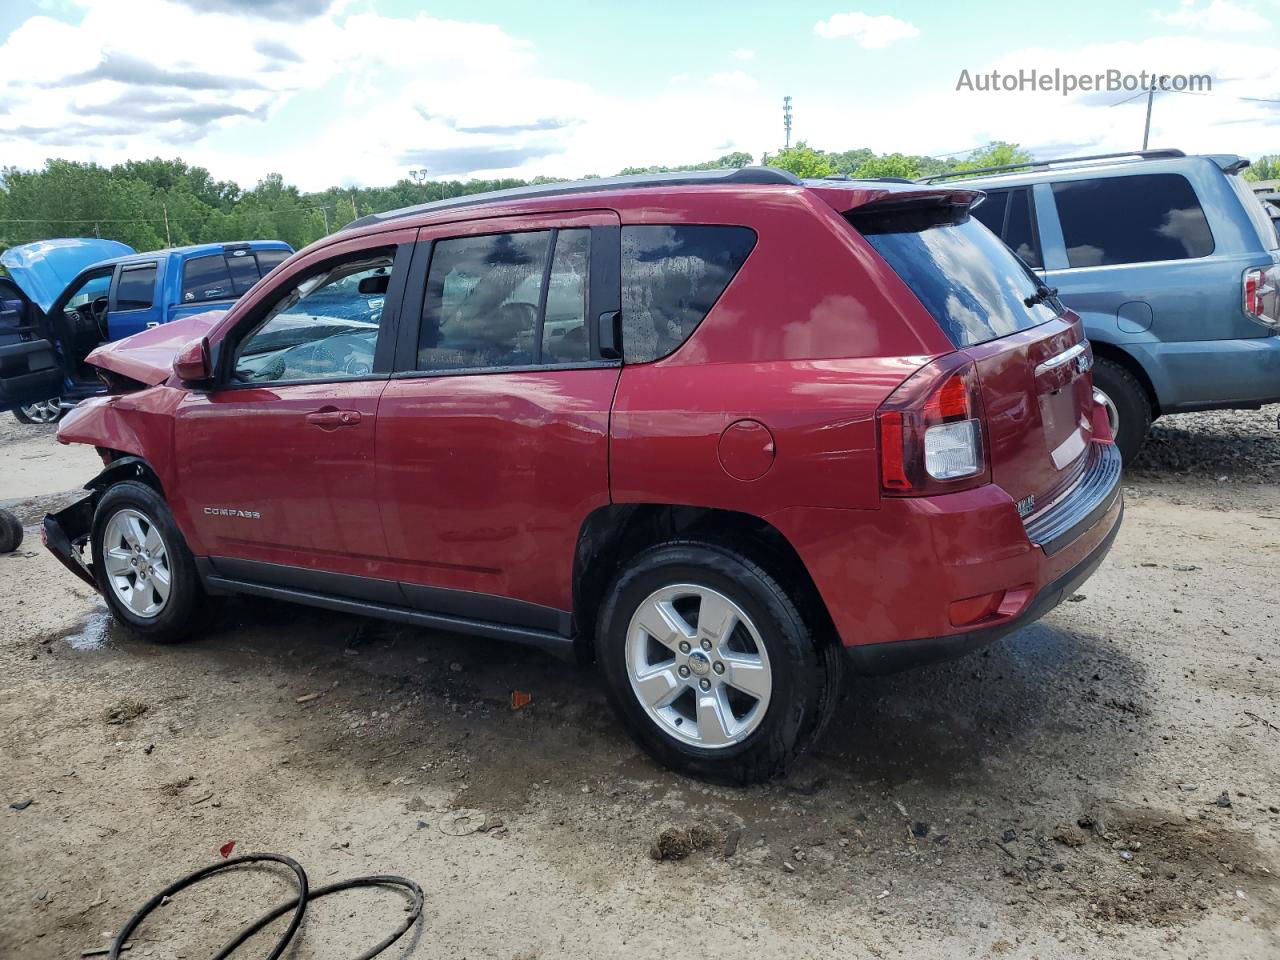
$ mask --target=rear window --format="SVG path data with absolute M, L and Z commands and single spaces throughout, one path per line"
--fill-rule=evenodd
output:
M 247 292 L 259 279 L 290 256 L 286 250 L 267 250 L 255 251 L 240 249 L 221 254 L 212 254 L 186 260 L 183 269 L 182 302 L 187 303 L 235 299 Z
M 690 336 L 739 270 L 757 240 L 751 228 L 735 226 L 679 226 L 647 225 L 624 227 L 621 232 L 622 258 L 621 270 L 624 361 L 631 363 L 646 362 L 671 354 Z
M 1051 185 L 1066 243 L 1069 267 L 1083 267 L 1198 258 L 1213 253 L 1214 239 L 1194 190 L 1185 177 L 1177 174 L 1151 174 L 1062 182 Z
M 968 218 L 961 222 L 938 222 L 937 212 L 897 212 L 850 215 L 851 222 L 908 286 L 957 347 L 972 346 L 1034 327 L 1057 316 L 1053 302 L 1026 304 L 1027 300 L 1037 297 L 1039 282 L 994 233 L 976 219 Z
M 1235 193 L 1239 198 L 1257 233 L 1264 249 L 1273 250 L 1280 247 L 1280 236 L 1261 199 L 1244 180 L 1241 175 L 1228 175 L 1227 179 Z

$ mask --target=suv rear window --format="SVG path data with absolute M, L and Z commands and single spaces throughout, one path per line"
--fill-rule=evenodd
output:
M 1027 305 L 1025 300 L 1035 297 L 1040 286 L 1034 276 L 991 231 L 976 220 L 967 218 L 962 222 L 940 221 L 937 209 L 930 211 L 856 211 L 848 218 L 912 291 L 957 347 L 973 346 L 1036 326 L 1057 316 L 1052 302 Z
M 622 258 L 621 262 L 623 346 L 624 360 L 629 363 L 647 362 L 669 355 L 685 342 L 715 303 L 744 262 L 757 241 L 754 231 L 747 227 L 687 225 L 683 226 L 646 225 L 624 227 L 621 232 Z
M 1069 267 L 1082 267 L 1197 258 L 1210 255 L 1214 248 L 1213 236 L 1193 188 L 1186 178 L 1177 174 L 1148 174 L 1131 176 L 1097 178 L 1056 183 L 1052 186 L 1067 249 Z
M 240 249 L 220 254 L 212 254 L 188 259 L 183 266 L 182 303 L 235 299 L 244 294 L 263 276 L 291 255 L 286 250 L 274 250 L 252 251 Z

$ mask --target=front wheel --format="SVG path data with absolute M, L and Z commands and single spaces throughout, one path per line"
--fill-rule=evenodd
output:
M 833 713 L 844 663 L 837 645 L 819 640 L 778 581 L 744 555 L 719 546 L 694 542 L 678 542 L 649 549 L 633 559 L 616 579 L 607 598 L 596 643 L 611 702 L 625 727 L 653 758 L 679 772 L 716 782 L 753 783 L 778 775 L 816 738 Z
M 39 424 L 52 423 L 58 421 L 64 413 L 58 397 L 19 407 L 13 410 L 14 417 L 20 422 L 27 424 Z
M 173 642 L 191 634 L 204 596 L 193 559 L 165 501 L 150 487 L 137 481 L 124 481 L 108 488 L 95 509 L 91 540 L 92 552 L 99 588 L 114 616 L 134 632 L 156 642 Z

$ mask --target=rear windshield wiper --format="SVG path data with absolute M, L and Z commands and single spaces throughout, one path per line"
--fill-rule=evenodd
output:
M 1056 298 L 1058 293 L 1058 289 L 1049 287 L 1042 283 L 1038 283 L 1036 293 L 1032 296 L 1027 297 L 1023 299 L 1024 305 L 1029 308 Z

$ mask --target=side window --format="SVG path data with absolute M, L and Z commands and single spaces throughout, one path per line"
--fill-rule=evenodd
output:
M 1032 214 L 1030 189 L 1018 189 L 1010 194 L 1005 230 L 1002 238 L 1006 244 L 1031 267 L 1038 268 L 1043 267 L 1038 239 Z
M 542 362 L 552 363 L 586 362 L 589 348 L 586 324 L 586 304 L 590 255 L 590 232 L 587 228 L 557 231 L 546 296 L 545 315 L 542 331 Z
M 257 263 L 254 257 L 249 251 L 237 250 L 224 256 L 232 285 L 233 295 L 239 297 L 252 288 L 259 278 L 259 271 Z
M 624 361 L 630 363 L 646 362 L 671 354 L 688 338 L 716 302 L 754 247 L 756 236 L 750 228 L 733 226 L 645 226 L 622 227 L 621 293 Z
M 265 276 L 273 269 L 281 264 L 292 255 L 289 251 L 274 249 L 256 250 L 256 258 L 260 275 Z
M 1071 181 L 1053 184 L 1052 188 L 1066 243 L 1069 266 L 1076 267 L 1196 258 L 1211 254 L 1215 245 L 1206 218 L 1190 183 L 1179 174 L 1152 174 Z
M 588 360 L 586 316 L 590 246 L 590 229 L 568 229 L 455 238 L 438 241 L 433 246 L 417 354 L 416 370 L 431 371 L 584 362 Z
M 153 304 L 157 266 L 154 262 L 138 266 L 127 267 L 122 269 L 116 293 L 116 309 L 123 311 L 132 310 L 149 309 Z
M 265 321 L 241 343 L 236 355 L 235 380 L 250 383 L 278 382 L 366 376 L 371 372 L 395 249 L 364 251 L 359 258 L 343 261 L 297 282 L 271 308 Z
M 1007 191 L 993 191 L 987 193 L 987 198 L 972 211 L 972 216 L 998 236 L 1002 237 L 1009 195 Z
M 234 296 L 232 282 L 225 257 L 221 253 L 188 259 L 183 266 L 182 302 L 187 303 L 230 299 Z

